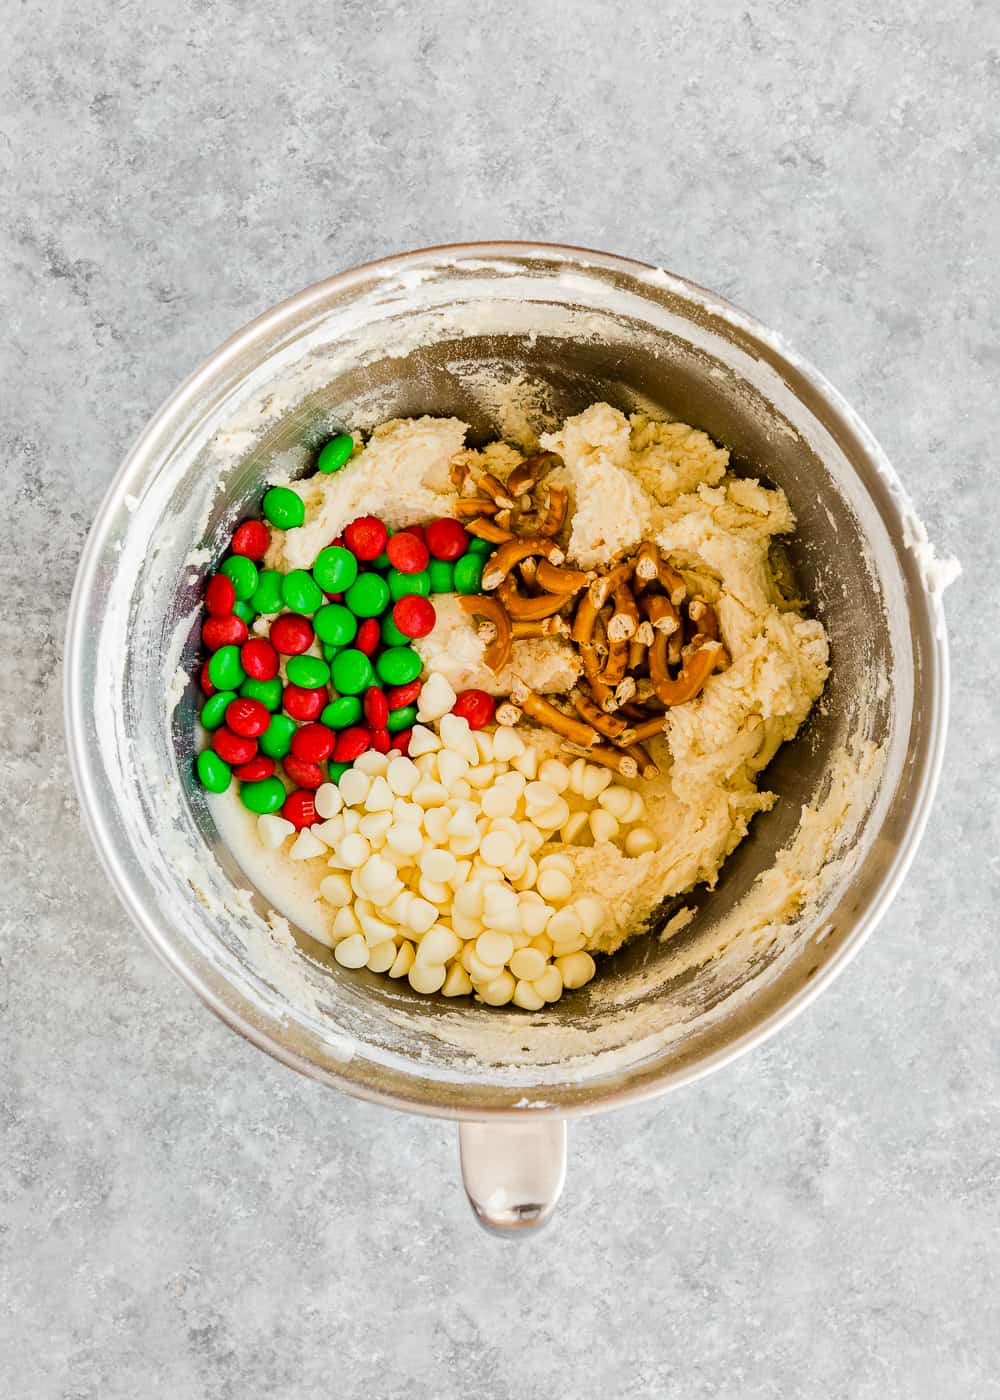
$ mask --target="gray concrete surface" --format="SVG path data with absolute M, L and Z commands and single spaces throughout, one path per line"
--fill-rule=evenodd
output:
M 3 1006 L 0 1391 L 19 1400 L 142 1397 L 576 1398 L 971 1397 L 998 1396 L 998 770 L 997 434 L 1000 20 L 988 0 L 616 4 L 598 0 L 262 4 L 181 0 L 75 6 L 23 0 L 5 10 L 0 291 L 6 547 L 2 550 Z M 575 1125 L 566 1202 L 548 1235 L 517 1249 L 478 1234 L 456 1184 L 453 1130 L 359 1105 L 297 1078 L 232 1036 L 154 961 L 116 904 L 80 828 L 61 735 L 60 648 L 73 569 L 90 519 L 122 451 L 157 404 L 225 335 L 280 297 L 332 271 L 395 249 L 475 237 L 538 237 L 612 249 L 664 264 L 742 302 L 813 358 L 863 412 L 897 463 L 938 545 L 962 558 L 966 577 L 953 591 L 954 720 L 941 798 L 904 893 L 850 970 L 792 1028 L 748 1059 L 667 1101 Z

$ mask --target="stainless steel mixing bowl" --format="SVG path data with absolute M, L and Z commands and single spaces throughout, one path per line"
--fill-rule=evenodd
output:
M 482 244 L 411 253 L 335 276 L 270 310 L 222 346 L 155 415 L 114 480 L 86 545 L 71 609 L 65 674 L 70 751 L 84 812 L 115 889 L 156 951 L 230 1026 L 290 1066 L 365 1099 L 460 1120 L 465 1185 L 481 1219 L 500 1228 L 518 1228 L 546 1217 L 563 1181 L 566 1118 L 662 1093 L 720 1066 L 777 1029 L 831 981 L 876 923 L 907 869 L 926 818 L 940 764 L 946 717 L 946 650 L 942 612 L 921 534 L 893 470 L 865 427 L 826 382 L 747 315 L 689 283 L 620 257 L 546 245 Z M 469 422 L 473 439 L 520 434 L 602 398 L 625 409 L 655 409 L 697 425 L 731 448 L 735 469 L 782 485 L 799 520 L 791 558 L 803 588 L 831 635 L 833 671 L 825 697 L 798 738 L 781 751 L 765 779 L 780 798 L 726 865 L 716 890 L 688 901 L 697 916 L 674 938 L 641 937 L 601 964 L 597 980 L 537 1016 L 423 998 L 381 977 L 345 970 L 305 934 L 268 925 L 265 906 L 220 843 L 209 809 L 190 776 L 197 698 L 186 674 L 196 653 L 201 582 L 238 518 L 257 507 L 269 471 L 306 469 L 308 451 L 340 425 L 365 428 L 394 415 L 454 414 Z M 813 891 L 793 920 L 762 915 L 759 877 L 793 841 L 808 844 L 801 813 L 823 801 L 840 754 L 862 756 L 873 741 L 881 756 L 856 783 L 830 843 L 814 852 Z

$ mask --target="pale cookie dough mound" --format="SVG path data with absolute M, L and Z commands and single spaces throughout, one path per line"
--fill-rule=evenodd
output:
M 565 640 L 542 638 L 517 640 L 513 643 L 510 662 L 498 673 L 491 671 L 483 659 L 486 645 L 472 625 L 457 596 L 436 594 L 433 600 L 437 615 L 435 627 L 430 634 L 414 643 L 427 671 L 442 673 L 455 689 L 478 688 L 495 695 L 509 695 L 515 674 L 532 688 L 547 693 L 567 692 L 575 684 L 580 672 L 580 662 L 576 649 Z

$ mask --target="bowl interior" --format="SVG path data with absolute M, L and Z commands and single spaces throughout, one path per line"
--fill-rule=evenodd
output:
M 915 587 L 896 539 L 891 491 L 871 465 L 870 444 L 806 372 L 747 322 L 684 288 L 614 259 L 581 264 L 553 254 L 506 254 L 501 261 L 428 258 L 325 283 L 241 334 L 167 406 L 127 465 L 94 550 L 89 639 L 81 657 L 92 742 L 95 825 L 126 897 L 160 951 L 238 1028 L 298 1067 L 362 1093 L 439 1112 L 491 1111 L 534 1102 L 571 1110 L 675 1081 L 757 1034 L 839 957 L 877 906 L 907 828 L 906 754 L 915 737 L 915 675 L 928 662 L 911 627 Z M 220 841 L 209 810 L 191 776 L 197 697 L 187 674 L 196 656 L 200 587 L 237 519 L 255 511 L 269 474 L 307 471 L 315 447 L 340 426 L 368 428 L 387 418 L 428 413 L 462 417 L 475 443 L 503 434 L 530 448 L 532 434 L 597 400 L 689 421 L 731 449 L 734 470 L 784 487 L 799 523 L 788 553 L 800 584 L 831 636 L 832 672 L 825 695 L 800 735 L 782 749 L 762 781 L 780 797 L 726 864 L 714 892 L 698 891 L 662 911 L 661 927 L 681 903 L 697 912 L 680 934 L 638 938 L 601 964 L 597 980 L 536 1017 L 428 999 L 366 972 L 349 972 L 303 932 L 269 927 L 265 907 Z M 809 898 L 792 922 L 775 921 L 760 879 L 795 842 L 814 875 Z M 837 800 L 839 817 L 829 841 L 813 850 L 802 810 Z

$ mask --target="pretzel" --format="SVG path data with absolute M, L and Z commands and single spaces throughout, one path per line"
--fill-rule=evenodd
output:
M 547 512 L 539 527 L 539 533 L 544 536 L 549 537 L 557 535 L 561 529 L 565 521 L 568 505 L 568 490 L 565 486 L 553 485 L 548 488 Z
M 512 578 L 507 576 L 497 589 L 497 594 L 511 618 L 526 621 L 536 621 L 547 618 L 560 611 L 569 602 L 566 594 L 547 594 L 531 597 L 520 594 Z
M 694 635 L 713 640 L 719 640 L 719 626 L 717 614 L 711 605 L 701 598 L 697 598 L 690 601 L 688 605 L 688 618 L 694 625 Z
M 685 658 L 682 668 L 676 679 L 671 678 L 667 666 L 667 647 L 668 639 L 663 632 L 658 632 L 649 653 L 650 676 L 656 696 L 668 707 L 685 703 L 699 694 L 709 677 L 725 656 L 725 650 L 718 641 L 707 641 Z
M 683 630 L 679 629 L 668 636 L 667 657 L 669 667 L 675 667 L 681 664 L 683 657 L 684 636 Z
M 660 558 L 658 547 L 652 541 L 645 541 L 640 545 L 636 554 L 634 563 L 635 587 L 637 592 L 641 592 L 652 582 L 657 579 L 659 574 Z
M 509 509 L 515 508 L 516 502 L 512 499 L 503 485 L 492 473 L 484 472 L 477 477 L 477 486 L 479 490 L 493 500 L 498 507 Z
M 661 556 L 658 572 L 658 578 L 661 585 L 676 608 L 684 601 L 687 591 L 686 584 L 681 574 L 666 562 Z
M 521 678 L 514 676 L 510 698 L 526 714 L 540 724 L 578 745 L 586 751 L 596 743 L 598 736 L 597 731 L 590 725 L 563 713 L 542 696 L 528 687 Z
M 495 502 L 478 497 L 462 497 L 455 501 L 453 508 L 453 516 L 459 520 L 482 516 L 495 516 L 499 508 Z
M 660 630 L 668 635 L 680 631 L 681 621 L 676 607 L 669 599 L 661 595 L 643 595 L 639 601 L 639 606 L 653 629 Z
M 517 567 L 520 575 L 525 584 L 531 587 L 536 583 L 538 560 L 532 556 L 521 561 Z
M 611 641 L 627 640 L 634 636 L 639 626 L 639 614 L 635 599 L 627 581 L 622 579 L 613 590 L 614 611 L 608 625 L 608 636 Z
M 580 656 L 584 675 L 590 688 L 592 696 L 603 711 L 610 713 L 617 708 L 614 690 L 600 679 L 601 663 L 595 647 L 591 645 L 580 645 L 578 649 Z
M 515 541 L 511 531 L 500 526 L 496 522 L 481 516 L 469 522 L 465 527 L 468 533 L 476 537 L 492 543 L 502 544 Z
M 599 605 L 595 603 L 590 588 L 581 598 L 577 607 L 570 635 L 572 641 L 582 648 L 591 644 L 599 612 Z
M 629 641 L 628 670 L 633 671 L 639 670 L 646 662 L 646 655 L 649 643 L 639 639 L 638 634 Z
M 522 717 L 522 711 L 511 702 L 507 701 L 500 704 L 497 708 L 495 714 L 495 720 L 500 726 L 511 727 L 517 725 Z
M 512 495 L 521 495 L 530 491 L 531 487 L 549 470 L 553 468 L 559 460 L 556 454 L 551 452 L 540 452 L 527 458 L 512 470 L 507 480 L 507 491 Z
M 626 561 L 616 566 L 609 573 L 599 576 L 590 584 L 589 593 L 594 604 L 599 610 L 612 597 L 623 583 L 627 583 L 633 572 L 633 567 L 631 561 Z
M 496 635 L 486 648 L 483 658 L 487 666 L 496 673 L 500 671 L 510 657 L 512 642 L 512 630 L 510 617 L 498 599 L 482 595 L 466 595 L 459 598 L 460 607 L 467 615 L 482 617 L 496 628 Z
M 583 571 L 565 567 L 558 567 L 544 558 L 537 561 L 536 570 L 536 580 L 539 587 L 549 592 L 560 592 L 572 595 L 587 587 L 591 580 L 591 575 Z
M 638 775 L 638 763 L 635 757 L 624 750 L 616 748 L 610 745 L 596 744 L 588 749 L 582 748 L 570 743 L 562 745 L 563 750 L 578 757 L 584 757 L 588 760 L 618 772 L 623 777 L 635 779 Z
M 665 728 L 666 715 L 659 714 L 634 725 L 632 731 L 635 743 L 640 744 L 663 735 Z
M 636 761 L 639 775 L 643 780 L 650 781 L 660 775 L 660 770 L 648 753 L 639 742 L 635 742 L 627 747 L 627 754 Z
M 625 677 L 628 662 L 629 646 L 627 641 L 609 641 L 609 649 L 607 658 L 601 672 L 601 681 L 610 686 L 617 686 Z
M 579 715 L 602 735 L 626 747 L 635 740 L 636 734 L 626 721 L 603 710 L 577 688 L 570 692 L 570 700 Z
M 494 553 L 489 559 L 482 576 L 482 587 L 488 591 L 497 587 L 507 576 L 512 568 L 522 560 L 530 556 L 542 555 L 552 564 L 561 564 L 565 556 L 553 540 L 539 537 L 524 539 L 508 538 Z
M 569 623 L 564 617 L 555 615 L 536 620 L 527 620 L 519 619 L 512 621 L 512 633 L 515 640 L 520 639 L 548 637 L 567 637 L 569 633 Z

